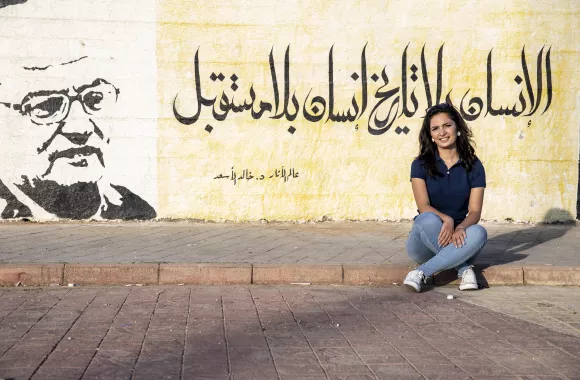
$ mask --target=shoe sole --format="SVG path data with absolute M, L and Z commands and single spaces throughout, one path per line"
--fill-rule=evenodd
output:
M 470 290 L 476 290 L 480 287 L 476 284 L 472 284 L 474 285 L 467 285 L 462 287 L 460 284 L 459 289 L 459 290 L 463 291 Z
M 415 292 L 419 293 L 421 290 L 419 287 L 418 289 L 414 283 L 406 282 L 404 282 L 403 285 L 404 285 L 409 289 L 410 289 Z

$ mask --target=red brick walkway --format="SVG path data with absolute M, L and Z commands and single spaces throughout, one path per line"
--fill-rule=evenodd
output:
M 580 339 L 459 300 L 447 300 L 444 294 L 434 291 L 418 294 L 405 292 L 400 288 L 314 287 L 99 287 L 24 289 L 0 289 L 0 378 L 35 379 L 267 379 L 580 379 Z

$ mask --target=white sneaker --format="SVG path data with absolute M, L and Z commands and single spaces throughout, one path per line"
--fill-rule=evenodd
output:
M 478 286 L 475 273 L 474 272 L 470 267 L 463 272 L 461 284 L 459 286 L 459 290 L 477 290 Z
M 414 290 L 416 292 L 420 292 L 421 290 L 421 285 L 425 278 L 425 276 L 423 272 L 419 270 L 414 270 L 410 272 L 409 272 L 403 282 L 403 284 Z

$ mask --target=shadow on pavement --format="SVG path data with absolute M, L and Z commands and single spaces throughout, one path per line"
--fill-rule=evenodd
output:
M 333 379 L 451 379 L 496 378 L 501 376 L 541 374 L 553 378 L 577 378 L 580 368 L 580 339 L 460 300 L 449 301 L 439 293 L 409 293 L 400 288 L 255 286 L 241 287 L 161 286 L 136 288 L 110 287 L 64 290 L 42 289 L 36 294 L 12 289 L 6 303 L 0 303 L 0 309 L 14 311 L 10 315 L 0 316 L 0 332 L 13 336 L 13 341 L 0 347 L 0 378 L 33 379 L 204 379 L 208 380 Z M 28 315 L 39 308 L 47 311 L 41 318 Z M 19 319 L 27 321 L 25 328 L 11 329 Z
M 565 235 L 569 230 L 575 226 L 574 222 L 574 218 L 568 211 L 557 208 L 551 208 L 544 216 L 542 222 L 529 228 L 500 234 L 489 238 L 483 250 L 478 257 L 475 265 L 480 288 L 487 288 L 489 285 L 482 271 L 491 266 L 508 264 L 523 260 L 531 254 L 525 252 L 554 239 L 558 239 Z M 457 272 L 454 270 L 447 270 L 436 275 L 436 285 L 441 286 L 447 285 L 457 280 Z M 547 228 L 547 226 L 556 227 L 558 228 Z

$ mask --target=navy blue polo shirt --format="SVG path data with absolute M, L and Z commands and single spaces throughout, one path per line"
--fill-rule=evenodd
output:
M 456 226 L 464 220 L 468 212 L 468 208 L 471 188 L 486 187 L 485 170 L 480 160 L 476 159 L 472 168 L 468 173 L 460 160 L 449 169 L 447 167 L 445 163 L 436 151 L 436 167 L 443 176 L 430 177 L 427 173 L 423 160 L 419 159 L 415 159 L 411 166 L 411 178 L 419 178 L 425 180 L 430 203 L 438 211 L 452 217 Z

